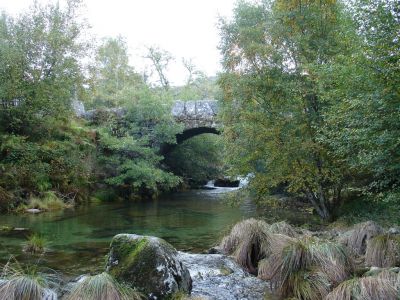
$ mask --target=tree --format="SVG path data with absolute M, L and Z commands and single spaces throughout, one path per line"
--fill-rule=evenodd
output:
M 224 136 L 231 152 L 230 159 L 235 172 L 244 173 L 254 172 L 256 176 L 252 184 L 260 194 L 284 184 L 288 191 L 306 197 L 323 219 L 331 219 L 332 211 L 339 203 L 347 172 L 346 165 L 339 163 L 323 140 L 320 132 L 325 125 L 325 113 L 337 103 L 337 99 L 323 97 L 320 89 L 322 85 L 327 86 L 320 74 L 339 57 L 349 55 L 351 22 L 342 5 L 334 0 L 325 1 L 277 0 L 276 1 L 238 2 L 232 22 L 221 20 L 221 50 L 223 57 L 224 74 L 219 78 L 224 93 L 223 110 Z
M 163 88 L 167 91 L 169 90 L 170 86 L 169 80 L 168 79 L 166 75 L 166 71 L 170 62 L 174 59 L 173 58 L 169 52 L 165 50 L 163 50 L 157 47 L 148 47 L 147 50 L 148 51 L 145 57 L 151 61 L 151 63 L 159 78 L 159 82 Z
M 156 195 L 159 191 L 171 189 L 180 183 L 180 178 L 164 169 L 162 163 L 163 157 L 158 153 L 162 143 L 176 143 L 175 135 L 182 130 L 181 126 L 177 125 L 170 113 L 170 103 L 166 103 L 164 99 L 160 99 L 149 87 L 143 86 L 142 89 L 125 90 L 124 97 L 130 99 L 126 106 L 127 114 L 121 118 L 111 117 L 96 126 L 100 128 L 99 135 L 99 160 L 102 174 L 100 177 L 109 185 L 125 195 Z
M 330 147 L 336 149 L 336 154 L 339 159 L 348 165 L 352 172 L 357 174 L 355 186 L 365 192 L 372 193 L 377 198 L 396 199 L 392 193 L 399 193 L 400 159 L 399 134 L 400 130 L 399 121 L 400 90 L 399 65 L 400 49 L 399 45 L 400 21 L 400 5 L 398 1 L 381 1 L 359 0 L 354 2 L 351 11 L 357 26 L 358 36 L 353 38 L 351 59 L 341 59 L 328 71 L 332 74 L 330 94 L 326 93 L 325 97 L 335 97 L 341 99 L 340 104 L 331 110 L 327 119 L 326 140 Z
M 122 105 L 121 101 L 120 92 L 125 89 L 137 87 L 143 84 L 141 76 L 134 71 L 134 68 L 129 65 L 129 60 L 128 49 L 125 40 L 121 37 L 105 39 L 96 52 L 94 63 L 91 67 L 91 77 L 90 81 L 91 85 L 92 101 L 91 105 L 95 107 L 117 107 Z
M 90 163 L 87 159 L 88 155 L 93 149 L 90 133 L 75 122 L 71 116 L 71 102 L 82 88 L 83 77 L 80 61 L 84 56 L 88 47 L 80 35 L 86 26 L 79 21 L 77 14 L 80 1 L 70 0 L 65 8 L 61 8 L 58 4 L 42 6 L 36 2 L 28 12 L 15 18 L 3 14 L 0 18 L 0 189 L 8 190 L 17 199 L 28 199 L 31 194 L 36 195 L 52 189 L 68 197 L 77 198 L 85 196 L 90 176 Z
M 36 1 L 30 12 L 14 19 L 3 14 L 0 21 L 0 33 L 1 37 L 0 54 L 0 96 L 3 106 L 0 119 L 0 126 L 8 132 L 29 134 L 39 130 L 47 125 L 46 121 L 60 116 L 70 111 L 72 99 L 79 90 L 83 79 L 79 61 L 84 55 L 88 45 L 81 41 L 80 35 L 83 25 L 78 21 L 76 14 L 79 4 L 79 0 L 68 0 L 66 9 L 62 9 L 57 5 L 40 6 Z

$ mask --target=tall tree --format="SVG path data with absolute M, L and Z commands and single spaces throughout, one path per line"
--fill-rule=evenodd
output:
M 220 80 L 224 93 L 223 121 L 226 128 L 224 135 L 232 152 L 231 161 L 236 171 L 241 173 L 254 172 L 256 176 L 253 184 L 261 193 L 283 184 L 291 192 L 304 195 L 323 219 L 331 219 L 332 209 L 340 201 L 341 191 L 345 182 L 346 166 L 337 162 L 321 138 L 321 131 L 325 123 L 325 113 L 337 100 L 322 98 L 320 89 L 323 79 L 320 75 L 323 70 L 339 57 L 348 54 L 349 19 L 341 4 L 334 0 L 317 1 L 285 0 L 275 1 L 238 2 L 232 22 L 221 20 L 221 48 L 225 72 Z
M 43 6 L 36 2 L 29 12 L 14 19 L 2 14 L 0 22 L 0 98 L 4 107 L 1 111 L 0 126 L 9 132 L 23 132 L 27 133 L 38 130 L 44 126 L 48 118 L 57 118 L 65 112 L 70 110 L 72 100 L 80 88 L 83 79 L 79 61 L 84 55 L 88 45 L 83 43 L 80 35 L 83 25 L 76 16 L 80 0 L 69 0 L 65 9 L 60 8 L 58 4 Z
M 170 86 L 169 80 L 168 79 L 166 73 L 168 66 L 173 59 L 172 55 L 167 51 L 159 48 L 157 47 L 148 47 L 147 49 L 147 53 L 145 57 L 151 61 L 152 66 L 156 72 L 159 78 L 159 82 L 163 88 L 167 91 L 169 90 Z
M 91 78 L 90 82 L 92 95 L 93 97 L 91 105 L 95 107 L 115 107 L 122 106 L 120 93 L 123 89 L 136 87 L 143 84 L 143 81 L 140 75 L 135 72 L 133 67 L 129 65 L 129 59 L 128 48 L 125 40 L 121 37 L 115 38 L 106 38 L 103 42 L 97 49 L 94 63 L 91 67 Z

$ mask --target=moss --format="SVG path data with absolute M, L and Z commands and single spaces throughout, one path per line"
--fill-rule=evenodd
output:
M 233 270 L 227 267 L 221 267 L 220 270 L 222 276 L 227 276 L 233 273 Z
M 149 243 L 149 239 L 145 238 L 138 240 L 131 240 L 128 238 L 124 237 L 123 240 L 119 240 L 116 251 L 119 253 L 120 258 L 126 257 L 119 262 L 119 268 L 115 268 L 111 273 L 115 276 L 119 276 L 129 270 L 131 266 L 135 264 L 140 259 L 139 257 L 143 252 Z

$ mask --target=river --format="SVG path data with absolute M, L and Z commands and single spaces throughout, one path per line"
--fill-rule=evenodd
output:
M 5 263 L 12 255 L 20 262 L 40 265 L 73 277 L 80 274 L 90 272 L 97 272 L 104 269 L 106 255 L 111 238 L 117 233 L 133 233 L 143 235 L 154 235 L 165 239 L 179 250 L 198 252 L 204 251 L 214 245 L 232 225 L 243 219 L 259 215 L 260 211 L 250 202 L 245 202 L 239 207 L 232 207 L 225 202 L 229 188 L 219 188 L 212 190 L 193 190 L 164 196 L 157 200 L 151 200 L 131 202 L 117 202 L 82 205 L 76 208 L 57 212 L 48 212 L 35 215 L 29 214 L 12 214 L 0 215 L 0 226 L 8 226 L 28 228 L 33 232 L 40 234 L 48 241 L 48 251 L 43 255 L 38 256 L 24 253 L 22 249 L 26 237 L 22 235 L 16 236 L 0 236 L 0 263 Z

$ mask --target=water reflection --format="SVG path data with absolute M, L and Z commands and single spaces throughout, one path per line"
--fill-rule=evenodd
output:
M 251 204 L 247 203 L 238 208 L 231 207 L 224 202 L 228 188 L 192 191 L 173 194 L 154 201 L 147 201 L 116 203 L 105 203 L 82 206 L 72 210 L 67 210 L 60 212 L 35 215 L 0 215 L 0 225 L 29 228 L 45 237 L 50 243 L 51 252 L 39 260 L 44 264 L 67 273 L 79 273 L 103 267 L 104 255 L 107 251 L 109 242 L 114 235 L 120 233 L 132 233 L 157 236 L 165 239 L 178 249 L 198 252 L 207 249 L 216 243 L 226 229 L 238 221 L 258 214 L 256 207 Z M 21 253 L 21 245 L 25 239 L 18 237 L 0 237 L 0 259 L 3 264 L 10 254 L 15 254 L 20 261 L 31 261 L 39 258 Z

